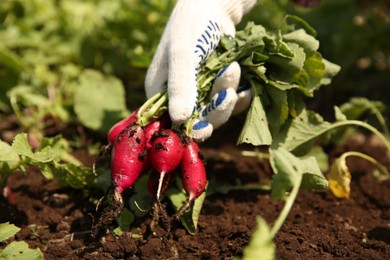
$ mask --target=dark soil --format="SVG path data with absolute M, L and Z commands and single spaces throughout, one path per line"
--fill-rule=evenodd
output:
M 91 195 L 84 192 L 58 186 L 56 182 L 46 180 L 35 168 L 26 173 L 15 173 L 9 179 L 9 185 L 14 197 L 13 204 L 0 195 L 0 223 L 8 221 L 22 228 L 16 236 L 15 240 L 24 240 L 33 248 L 39 247 L 47 259 L 231 259 L 242 254 L 242 249 L 248 242 L 255 227 L 256 216 L 262 216 L 271 226 L 283 207 L 283 202 L 272 200 L 269 192 L 256 190 L 238 190 L 207 197 L 201 213 L 198 234 L 191 235 L 178 223 L 173 224 L 170 235 L 163 237 L 154 236 L 150 229 L 151 216 L 137 220 L 130 232 L 118 237 L 109 230 L 98 238 L 91 238 L 92 217 L 96 217 L 95 206 L 91 200 Z M 329 192 L 316 192 L 302 189 L 288 218 L 275 240 L 278 259 L 388 259 L 390 255 L 390 180 L 380 180 L 373 176 L 373 166 L 361 160 L 353 159 L 347 161 L 352 173 L 351 199 L 337 199 Z M 269 165 L 256 159 L 241 156 L 239 152 L 247 147 L 234 146 L 238 135 L 234 128 L 235 121 L 215 132 L 212 138 L 201 145 L 201 149 L 207 160 L 207 172 L 209 177 L 215 177 L 220 185 L 228 182 L 233 183 L 238 179 L 244 184 L 257 184 L 269 181 L 271 177 L 271 171 Z M 341 147 L 325 147 L 331 159 L 347 150 L 357 150 L 365 152 L 376 158 L 390 168 L 390 157 L 375 138 L 358 135 Z M 2 243 L 0 249 L 7 244 Z

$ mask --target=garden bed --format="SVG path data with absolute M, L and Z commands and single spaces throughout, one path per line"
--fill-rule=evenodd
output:
M 110 258 L 153 259 L 229 259 L 242 254 L 243 247 L 247 244 L 256 225 L 256 216 L 262 216 L 271 226 L 283 207 L 283 202 L 272 200 L 270 192 L 259 190 L 236 190 L 223 194 L 212 195 L 206 198 L 199 220 L 198 231 L 195 235 L 190 235 L 179 222 L 174 222 L 170 233 L 153 234 L 149 227 L 152 216 L 135 220 L 130 231 L 119 237 L 113 234 L 114 223 L 106 233 L 94 239 L 90 233 L 93 218 L 97 216 L 94 205 L 90 200 L 90 195 L 79 191 L 61 187 L 54 181 L 48 181 L 35 169 L 30 169 L 26 174 L 16 173 L 10 176 L 8 182 L 13 195 L 13 204 L 1 197 L 0 208 L 0 223 L 8 221 L 22 228 L 14 239 L 26 241 L 33 248 L 39 247 L 47 259 L 106 259 Z M 350 158 L 347 162 L 352 174 L 351 193 L 350 199 L 337 199 L 329 192 L 316 192 L 308 190 L 301 190 L 290 214 L 275 238 L 277 259 L 386 259 L 390 253 L 390 181 L 377 179 L 372 174 L 374 167 L 364 160 Z M 271 177 L 272 172 L 267 162 L 262 163 L 257 159 L 240 155 L 240 147 L 234 145 L 240 130 L 233 127 L 238 124 L 234 120 L 216 132 L 211 139 L 200 145 L 207 161 L 207 175 L 214 176 L 220 185 L 233 184 L 238 180 L 245 184 L 255 184 L 266 183 Z M 358 134 L 345 144 L 338 147 L 324 147 L 331 159 L 346 151 L 357 150 L 369 154 L 389 168 L 390 161 L 384 146 L 378 144 L 376 137 L 368 137 Z M 93 162 L 94 158 L 83 155 L 83 159 L 87 164 Z

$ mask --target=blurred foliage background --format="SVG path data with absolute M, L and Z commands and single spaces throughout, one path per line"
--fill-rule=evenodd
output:
M 0 120 L 13 118 L 22 131 L 38 132 L 48 136 L 50 127 L 58 130 L 64 125 L 79 124 L 95 132 L 104 133 L 116 122 L 145 101 L 143 85 L 146 70 L 151 60 L 175 2 L 170 0 L 2 0 L 0 6 Z M 286 14 L 294 14 L 303 18 L 317 30 L 320 43 L 320 51 L 327 59 L 342 66 L 342 70 L 331 85 L 322 89 L 310 103 L 318 112 L 326 113 L 334 105 L 343 103 L 352 97 L 361 96 L 387 103 L 390 99 L 387 93 L 390 89 L 390 3 L 386 0 L 323 0 L 319 6 L 310 9 L 296 6 L 287 0 L 261 0 L 250 13 L 245 16 L 239 27 L 243 27 L 247 21 L 254 21 L 271 30 L 277 28 Z

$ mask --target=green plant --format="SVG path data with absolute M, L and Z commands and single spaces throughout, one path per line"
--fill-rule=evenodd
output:
M 0 259 L 28 259 L 37 260 L 44 259 L 43 255 L 39 248 L 34 249 L 30 249 L 28 245 L 25 241 L 14 241 L 9 243 L 6 247 L 0 250 Z M 0 242 L 3 242 L 12 237 L 21 229 L 14 225 L 7 222 L 8 223 L 0 223 Z
M 20 133 L 14 139 L 12 146 L 0 140 L 0 167 L 1 171 L 0 178 L 0 187 L 3 188 L 6 184 L 9 175 L 18 170 L 25 172 L 30 166 L 37 167 L 47 179 L 51 179 L 55 178 L 61 185 L 68 185 L 74 188 L 79 189 L 92 186 L 97 178 L 90 168 L 83 166 L 79 160 L 72 156 L 70 147 L 68 141 L 60 136 L 49 138 L 43 138 L 40 145 L 34 151 L 30 145 L 28 139 L 27 133 Z

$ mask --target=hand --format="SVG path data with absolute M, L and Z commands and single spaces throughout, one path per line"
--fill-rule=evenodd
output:
M 217 46 L 222 35 L 234 36 L 235 32 L 235 26 L 241 19 L 243 14 L 247 12 L 255 4 L 256 0 L 179 0 L 176 5 L 169 20 L 154 57 L 147 73 L 145 83 L 146 94 L 148 98 L 159 92 L 167 86 L 169 101 L 168 107 L 170 116 L 173 122 L 177 124 L 183 123 L 189 119 L 197 107 L 197 77 L 198 69 L 214 50 Z M 220 100 L 222 100 L 217 107 L 221 108 L 220 110 L 214 109 L 216 113 L 222 110 L 226 122 L 232 111 L 228 112 L 233 109 L 237 99 L 233 97 L 232 91 L 227 90 L 230 85 L 237 89 L 238 83 L 232 82 L 228 83 L 224 88 L 227 95 L 220 95 Z M 230 77 L 222 77 L 227 71 L 221 73 L 221 78 L 228 82 Z M 207 120 L 203 122 L 197 125 L 210 125 Z M 208 120 L 211 117 L 217 118 L 219 116 L 209 116 L 202 118 Z M 208 137 L 207 135 L 203 137 L 198 135 L 199 141 Z M 211 126 L 214 129 L 220 125 Z M 222 107 L 228 108 L 230 109 L 222 109 Z M 212 98 L 211 102 L 216 99 Z
M 227 121 L 231 115 L 234 115 L 239 113 L 246 109 L 250 104 L 252 96 L 250 88 L 246 87 L 239 87 L 239 83 L 241 72 L 240 66 L 237 62 L 233 62 L 232 64 L 220 70 L 214 83 L 210 94 L 211 98 L 210 102 L 202 107 L 198 108 L 199 115 L 194 124 L 189 136 L 198 141 L 203 141 L 211 135 L 214 129 L 216 129 Z

